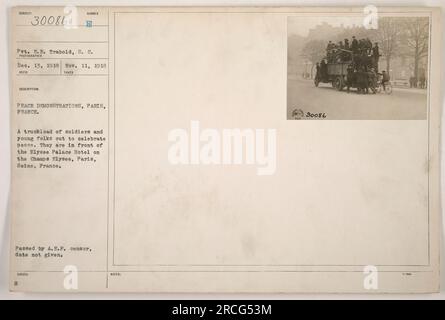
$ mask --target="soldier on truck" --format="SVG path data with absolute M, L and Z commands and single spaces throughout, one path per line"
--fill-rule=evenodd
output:
M 376 92 L 377 82 L 378 59 L 380 55 L 377 42 L 374 46 L 369 38 L 357 40 L 354 35 L 350 46 L 349 40 L 345 39 L 335 44 L 331 41 L 329 41 L 326 49 L 327 53 L 327 64 L 324 58 L 317 67 L 317 73 L 314 82 L 317 87 L 320 82 L 331 83 L 333 87 L 340 91 L 345 87 L 349 93 L 351 87 L 357 88 L 357 92 L 365 94 L 369 93 L 369 88 L 374 93 Z
M 380 55 L 378 43 L 377 42 L 374 45 L 373 49 L 372 47 L 372 54 L 374 67 L 377 73 L 378 71 L 378 67 Z
M 349 94 L 350 90 L 350 89 L 356 81 L 356 73 L 353 64 L 350 64 L 347 69 L 347 91 Z

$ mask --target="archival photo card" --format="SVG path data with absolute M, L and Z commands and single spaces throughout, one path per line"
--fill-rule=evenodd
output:
M 431 22 L 429 16 L 383 16 L 378 19 L 368 21 L 358 16 L 335 16 L 288 17 L 288 72 L 287 95 L 287 119 L 322 120 L 426 120 L 428 108 L 429 55 Z
M 432 8 L 214 7 L 48 7 L 30 6 L 11 9 L 11 151 L 12 155 L 11 210 L 10 290 L 22 292 L 156 292 L 279 293 L 308 292 L 411 293 L 439 291 L 440 207 L 439 141 L 442 95 L 442 28 L 440 10 Z

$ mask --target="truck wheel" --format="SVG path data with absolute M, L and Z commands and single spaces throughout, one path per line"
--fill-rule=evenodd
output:
M 387 94 L 391 94 L 392 92 L 392 86 L 389 82 L 385 87 L 385 93 Z
M 335 87 L 338 91 L 342 91 L 344 86 L 343 81 L 344 80 L 340 77 L 337 77 L 335 81 Z

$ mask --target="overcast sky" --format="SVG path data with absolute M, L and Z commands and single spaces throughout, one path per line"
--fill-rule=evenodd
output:
M 294 34 L 306 37 L 310 29 L 314 28 L 315 26 L 320 25 L 325 22 L 333 26 L 341 26 L 342 23 L 344 27 L 353 26 L 363 26 L 363 16 L 351 17 L 352 16 L 346 17 L 304 17 L 298 16 L 300 17 L 288 17 L 288 32 L 290 36 Z

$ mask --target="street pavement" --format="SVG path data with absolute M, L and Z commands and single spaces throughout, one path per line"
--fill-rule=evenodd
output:
M 381 93 L 373 94 L 357 94 L 356 89 L 351 89 L 350 94 L 345 91 L 338 91 L 327 83 L 320 83 L 319 87 L 315 87 L 313 80 L 308 80 L 297 77 L 290 77 L 288 80 L 287 97 L 288 106 L 287 111 L 288 120 L 292 118 L 292 112 L 297 109 L 301 110 L 305 115 L 302 119 L 318 119 L 320 115 L 327 120 L 350 120 L 354 119 L 375 120 L 417 120 L 426 119 L 427 115 L 427 90 L 423 89 L 394 88 L 392 94 Z

